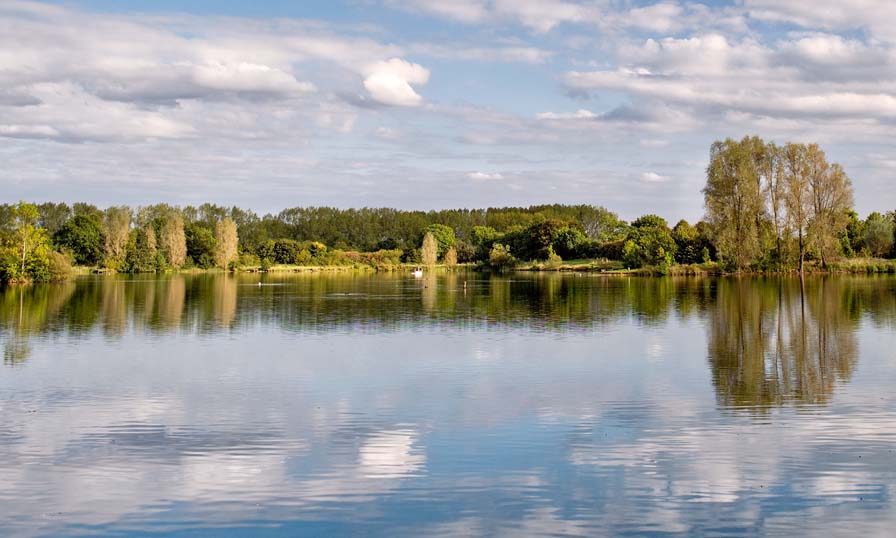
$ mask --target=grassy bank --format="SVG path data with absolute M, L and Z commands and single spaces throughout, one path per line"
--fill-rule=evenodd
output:
M 477 264 L 466 264 L 423 266 L 419 264 L 382 264 L 374 265 L 358 263 L 357 264 L 335 265 L 310 265 L 276 264 L 266 267 L 256 265 L 236 267 L 232 272 L 239 273 L 312 273 L 354 272 L 368 273 L 379 272 L 412 272 L 416 269 L 421 268 L 427 272 L 445 272 L 475 269 Z M 222 268 L 210 268 L 188 267 L 190 268 L 172 269 L 145 274 L 199 274 L 226 273 Z M 95 274 L 105 274 L 109 275 L 118 273 L 103 268 L 87 266 L 74 266 L 70 275 L 77 276 Z

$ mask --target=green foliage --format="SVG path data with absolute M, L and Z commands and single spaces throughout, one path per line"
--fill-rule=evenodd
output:
M 75 263 L 82 265 L 95 266 L 102 260 L 103 248 L 102 221 L 95 213 L 80 213 L 75 215 L 63 224 L 57 231 L 53 238 L 56 245 L 71 252 Z
M 158 265 L 155 232 L 151 227 L 145 227 L 132 230 L 129 236 L 126 252 L 124 270 L 132 273 L 153 272 L 157 270 Z
M 864 247 L 864 235 L 865 231 L 864 224 L 859 218 L 855 211 L 848 211 L 847 215 L 848 223 L 840 238 L 841 246 L 845 256 L 850 257 L 854 257 L 860 254 Z
M 404 251 L 400 261 L 403 263 L 418 264 L 422 263 L 422 258 L 420 249 L 416 248 L 412 248 Z
M 66 203 L 56 203 L 48 202 L 36 206 L 40 215 L 38 223 L 40 227 L 44 228 L 51 237 L 55 235 L 58 230 L 72 217 L 73 213 L 71 208 Z
M 506 246 L 499 243 L 494 243 L 489 254 L 488 262 L 491 267 L 498 270 L 506 270 L 515 267 L 517 263 L 517 259 L 512 255 L 510 251 Z
M 628 268 L 638 268 L 650 265 L 661 267 L 668 267 L 673 263 L 676 250 L 676 245 L 671 232 L 665 220 L 655 215 L 646 215 L 633 222 L 623 247 L 623 260 Z
M 431 234 L 437 243 L 437 257 L 439 258 L 443 257 L 446 252 L 456 244 L 455 232 L 451 227 L 441 224 L 432 224 L 424 228 L 421 238 L 421 243 L 426 234 Z
M 184 229 L 185 235 L 187 257 L 192 260 L 193 264 L 201 268 L 207 269 L 215 266 L 214 256 L 217 243 L 212 230 L 198 223 L 194 222 L 186 224 Z
M 890 254 L 894 244 L 894 225 L 892 221 L 878 213 L 874 212 L 867 217 L 864 228 L 864 243 L 867 247 L 871 255 L 878 257 L 883 257 Z
M 555 253 L 552 245 L 548 247 L 547 257 L 544 266 L 547 269 L 556 269 L 560 267 L 563 261 L 561 256 Z
M 462 240 L 458 240 L 456 247 L 455 246 L 458 263 L 470 263 L 476 261 L 477 249 L 471 243 Z
M 36 206 L 25 202 L 21 202 L 15 206 L 9 206 L 4 227 L 0 236 L 0 282 L 24 282 L 35 281 L 39 282 L 53 280 L 57 274 L 58 265 L 51 268 L 51 256 L 55 265 L 58 260 L 54 255 L 48 235 L 45 229 L 38 227 L 40 215 Z
M 696 226 L 692 226 L 684 220 L 680 220 L 672 230 L 672 236 L 676 246 L 675 257 L 676 262 L 682 264 L 697 264 L 707 262 L 711 260 L 711 253 L 712 245 L 707 224 L 702 222 Z

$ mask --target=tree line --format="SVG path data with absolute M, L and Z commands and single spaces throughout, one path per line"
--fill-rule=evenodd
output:
M 663 273 L 674 265 L 705 264 L 736 271 L 770 271 L 803 270 L 807 262 L 825 268 L 841 257 L 893 257 L 895 213 L 872 213 L 863 222 L 853 210 L 853 192 L 850 179 L 838 163 L 829 163 L 819 145 L 789 143 L 779 146 L 756 137 L 714 142 L 711 148 L 704 193 L 706 219 L 693 224 L 681 219 L 673 228 L 661 217 L 647 214 L 628 223 L 604 207 L 588 205 L 554 205 L 430 211 L 409 211 L 387 208 L 340 209 L 329 207 L 297 207 L 261 216 L 248 210 L 211 204 L 181 207 L 159 204 L 135 208 L 115 206 L 102 209 L 87 203 L 0 204 L 0 281 L 46 281 L 62 277 L 72 264 L 114 272 L 149 272 L 192 268 L 269 268 L 274 265 L 369 265 L 477 263 L 494 267 L 511 267 L 520 262 L 539 260 L 550 263 L 573 259 L 607 259 L 629 268 L 652 267 Z

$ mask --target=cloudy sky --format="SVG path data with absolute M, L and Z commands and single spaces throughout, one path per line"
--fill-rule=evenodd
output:
M 0 13 L 0 200 L 83 200 L 97 204 L 202 203 L 234 204 L 265 212 L 298 205 L 389 206 L 424 209 L 562 202 L 604 205 L 629 219 L 651 211 L 672 219 L 697 219 L 703 214 L 701 189 L 712 140 L 754 134 L 779 141 L 817 141 L 851 174 L 860 213 L 896 207 L 896 4 L 888 0 L 742 0 L 700 3 L 628 0 L 325 0 L 243 2 L 227 0 L 71 0 L 52 2 L 1 0 Z

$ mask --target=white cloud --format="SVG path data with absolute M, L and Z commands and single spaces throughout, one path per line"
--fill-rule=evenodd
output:
M 505 177 L 500 173 L 495 172 L 493 173 L 489 173 L 479 171 L 466 174 L 469 179 L 482 181 L 495 180 L 501 180 Z
M 650 171 L 642 173 L 640 177 L 642 182 L 651 183 L 661 183 L 669 180 L 668 176 L 661 175 L 655 172 Z
M 885 47 L 832 35 L 818 34 L 800 35 L 766 44 L 749 37 L 738 41 L 716 33 L 683 38 L 647 39 L 641 45 L 623 47 L 620 51 L 620 65 L 602 70 L 568 72 L 564 79 L 573 91 L 609 91 L 626 93 L 635 108 L 661 105 L 697 118 L 703 124 L 733 115 L 739 117 L 770 118 L 782 125 L 787 121 L 796 121 L 807 127 L 809 119 L 834 121 L 849 120 L 882 125 L 896 117 L 896 65 L 892 52 Z
M 419 106 L 423 100 L 410 84 L 426 84 L 429 78 L 429 71 L 420 65 L 408 62 L 398 58 L 393 58 L 388 60 L 376 62 L 365 68 L 366 76 L 363 83 L 373 99 L 384 104 L 396 106 Z
M 409 83 L 426 83 L 428 70 L 397 58 L 402 49 L 365 38 L 336 35 L 327 25 L 294 20 L 246 20 L 191 16 L 161 17 L 96 14 L 26 2 L 0 4 L 0 64 L 0 99 L 1 137 L 49 138 L 61 141 L 99 140 L 132 142 L 152 139 L 195 137 L 278 138 L 290 122 L 350 133 L 357 115 L 346 112 L 342 96 L 356 94 L 364 85 L 374 100 L 388 104 L 415 105 L 421 100 Z M 324 90 L 306 78 L 312 74 L 321 78 Z M 307 133 L 306 127 L 291 132 Z
M 744 4 L 750 16 L 758 20 L 792 23 L 804 27 L 832 29 L 868 29 L 875 38 L 889 40 L 896 39 L 896 32 L 892 23 L 896 18 L 896 4 L 890 0 L 851 0 L 847 2 L 839 0 L 815 0 L 811 2 L 782 2 L 774 0 L 745 0 Z
M 538 113 L 536 117 L 541 120 L 570 120 L 593 119 L 598 117 L 598 115 L 586 109 L 580 109 L 571 113 L 564 113 L 546 112 Z
M 553 52 L 534 47 L 526 46 L 497 45 L 493 46 L 473 47 L 458 45 L 449 45 L 426 43 L 413 46 L 411 50 L 416 53 L 440 58 L 464 61 L 487 62 L 507 62 L 535 64 L 541 64 L 546 62 L 554 56 Z
M 599 11 L 592 6 L 561 0 L 410 0 L 401 1 L 395 0 L 391 4 L 402 8 L 448 18 L 465 23 L 478 23 L 507 21 L 520 24 L 536 32 L 545 33 L 564 23 L 573 23 L 596 22 L 599 17 Z
M 679 22 L 684 10 L 677 2 L 662 2 L 661 3 L 634 8 L 628 12 L 627 21 L 631 26 L 642 28 L 658 32 L 666 32 L 673 31 L 679 27 Z
M 485 0 L 391 0 L 390 4 L 407 9 L 428 13 L 466 23 L 478 23 L 487 19 L 490 14 Z
M 277 93 L 308 92 L 314 90 L 314 85 L 310 83 L 297 81 L 295 77 L 283 71 L 268 66 L 244 62 L 233 64 L 224 64 L 220 63 L 197 66 L 194 71 L 194 80 L 200 85 L 207 88 L 227 91 L 250 92 L 272 92 Z

